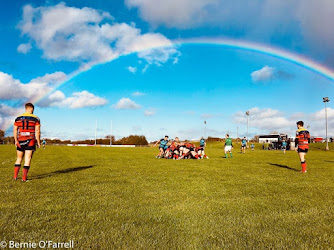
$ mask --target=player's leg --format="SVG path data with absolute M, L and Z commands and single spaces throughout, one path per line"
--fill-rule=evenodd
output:
M 303 174 L 304 173 L 308 172 L 307 171 L 307 167 L 305 157 L 306 153 L 304 152 L 299 152 L 299 156 L 301 164 Z
M 159 147 L 159 153 L 157 157 L 160 158 L 161 158 L 162 154 L 163 156 L 164 151 L 162 147 Z
M 27 180 L 27 176 L 30 166 L 34 151 L 32 150 L 26 150 L 25 153 L 25 160 L 23 170 L 22 181 L 26 181 Z
M 224 149 L 225 158 L 229 158 L 228 157 L 227 151 L 228 152 L 226 145 Z
M 198 159 L 198 155 L 193 149 L 191 152 L 192 157 L 196 159 Z
M 14 174 L 13 179 L 16 180 L 20 169 L 21 165 L 24 155 L 24 151 L 17 150 L 17 158 L 15 163 Z
M 232 148 L 229 149 L 230 157 L 231 158 L 233 158 L 232 152 Z
M 205 148 L 203 146 L 202 152 L 203 158 L 209 159 L 209 158 L 205 153 Z

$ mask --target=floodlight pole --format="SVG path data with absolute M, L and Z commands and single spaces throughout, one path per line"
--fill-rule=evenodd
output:
M 95 134 L 95 145 L 96 147 L 97 134 L 97 119 L 96 121 Z
M 324 96 L 323 101 L 325 104 L 325 111 L 326 127 L 326 148 L 327 152 L 329 150 L 328 141 L 328 123 L 327 108 L 327 103 L 330 101 L 328 97 L 325 97 Z
M 204 121 L 205 131 L 205 137 L 204 135 L 205 139 L 207 139 L 206 136 L 206 123 L 208 122 Z
M 247 143 L 248 141 L 248 132 L 249 118 L 249 111 L 246 112 L 247 120 Z
M 111 121 L 110 134 L 110 147 L 112 144 L 112 119 Z

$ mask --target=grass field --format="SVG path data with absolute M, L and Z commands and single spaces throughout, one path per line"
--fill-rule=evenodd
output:
M 210 160 L 185 160 L 179 161 L 155 159 L 157 148 L 94 148 L 55 146 L 49 146 L 36 152 L 28 177 L 32 181 L 25 183 L 11 180 L 15 158 L 15 146 L 0 146 L 0 219 L 0 240 L 22 242 L 48 240 L 63 242 L 74 239 L 75 249 L 101 249 L 124 248 L 130 249 L 175 248 L 187 249 L 192 248 L 230 248 L 234 249 L 253 248 L 334 249 L 334 145 L 330 145 L 332 151 L 327 152 L 319 148 L 312 147 L 307 157 L 308 174 L 299 174 L 300 163 L 296 152 L 287 152 L 285 156 L 281 151 L 248 150 L 245 155 L 239 154 L 239 150 L 235 149 L 233 159 L 222 159 L 223 144 L 209 144 L 207 150 Z

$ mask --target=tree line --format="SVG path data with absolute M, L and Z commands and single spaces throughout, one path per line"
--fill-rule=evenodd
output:
M 148 142 L 145 136 L 141 135 L 129 135 L 131 136 L 121 138 L 121 139 L 116 140 L 114 136 L 111 136 L 111 139 L 112 145 L 148 145 Z M 89 145 L 95 144 L 95 140 L 77 140 L 73 141 L 71 140 L 67 140 L 53 139 L 45 138 L 47 144 L 91 144 Z M 5 137 L 5 132 L 1 130 L 0 131 L 0 144 L 14 144 L 14 137 L 11 136 Z M 101 145 L 109 145 L 110 143 L 110 136 L 105 136 L 107 137 L 103 138 L 96 139 L 96 144 Z

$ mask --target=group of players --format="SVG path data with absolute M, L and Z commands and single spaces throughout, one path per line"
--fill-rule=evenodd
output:
M 204 138 L 202 137 L 199 142 L 199 146 L 194 145 L 193 143 L 187 142 L 181 142 L 177 136 L 174 140 L 169 140 L 169 136 L 168 138 L 167 134 L 164 138 L 156 142 L 154 146 L 157 146 L 159 143 L 159 153 L 155 158 L 175 159 L 173 160 L 186 159 L 205 159 L 203 158 L 210 159 L 205 153 L 205 149 L 206 143 Z M 232 151 L 233 147 L 232 140 L 229 136 L 229 134 L 226 134 L 224 152 L 225 150 L 225 158 L 228 158 L 228 152 L 232 159 L 233 157 Z M 245 153 L 247 142 L 245 136 L 241 141 L 241 153 Z
M 25 113 L 24 113 L 16 118 L 14 124 L 14 138 L 17 151 L 17 158 L 15 163 L 13 180 L 17 180 L 20 169 L 24 157 L 24 164 L 22 178 L 23 183 L 27 181 L 27 175 L 29 170 L 32 157 L 36 149 L 36 144 L 39 148 L 41 147 L 40 130 L 40 120 L 37 116 L 33 114 L 34 110 L 34 105 L 28 102 L 25 106 Z M 177 159 L 198 159 L 209 158 L 205 153 L 205 149 L 206 143 L 203 137 L 201 138 L 199 147 L 194 145 L 194 144 L 186 142 L 180 142 L 178 137 L 171 141 L 169 141 L 168 136 L 166 136 L 155 144 L 159 144 L 159 154 L 156 158 Z M 307 171 L 305 156 L 309 149 L 310 137 L 309 131 L 305 129 L 303 121 L 298 121 L 297 124 L 298 129 L 295 142 L 296 146 L 296 151 L 298 152 L 302 169 L 301 173 L 306 173 Z M 225 158 L 228 158 L 228 152 L 232 159 L 232 148 L 233 150 L 232 140 L 227 133 L 225 141 Z M 247 142 L 246 138 L 242 138 L 242 153 L 244 153 L 247 146 Z M 43 139 L 43 148 L 45 148 L 46 141 Z
M 159 141 L 158 140 L 154 146 L 155 146 L 159 144 L 159 154 L 155 157 L 160 159 L 161 158 L 177 160 L 184 159 L 202 159 L 206 158 L 206 159 L 210 158 L 205 154 L 205 149 L 206 143 L 203 137 L 200 140 L 200 145 L 198 146 L 188 142 L 180 142 L 179 138 L 177 137 L 173 140 L 169 140 L 169 136 L 168 138 L 167 134 L 164 138 Z
M 203 137 L 201 138 L 199 147 L 189 142 L 181 143 L 178 137 L 171 141 L 169 141 L 167 134 L 164 138 L 156 142 L 155 146 L 159 143 L 159 153 L 155 158 L 177 159 L 197 159 L 210 158 L 205 155 L 205 149 L 206 143 Z M 307 168 L 305 157 L 308 152 L 310 140 L 310 136 L 309 131 L 305 129 L 303 121 L 299 121 L 296 123 L 298 129 L 296 135 L 295 143 L 296 147 L 300 160 L 302 169 L 301 172 L 306 174 Z M 232 140 L 229 136 L 229 134 L 226 134 L 224 152 L 225 150 L 225 158 L 228 158 L 228 152 L 231 158 L 233 157 L 232 150 L 233 149 Z M 245 154 L 247 146 L 247 141 L 245 137 L 241 141 L 241 153 Z M 286 142 L 284 141 L 282 146 L 285 154 L 286 148 Z M 252 150 L 254 150 L 254 144 L 252 144 Z

